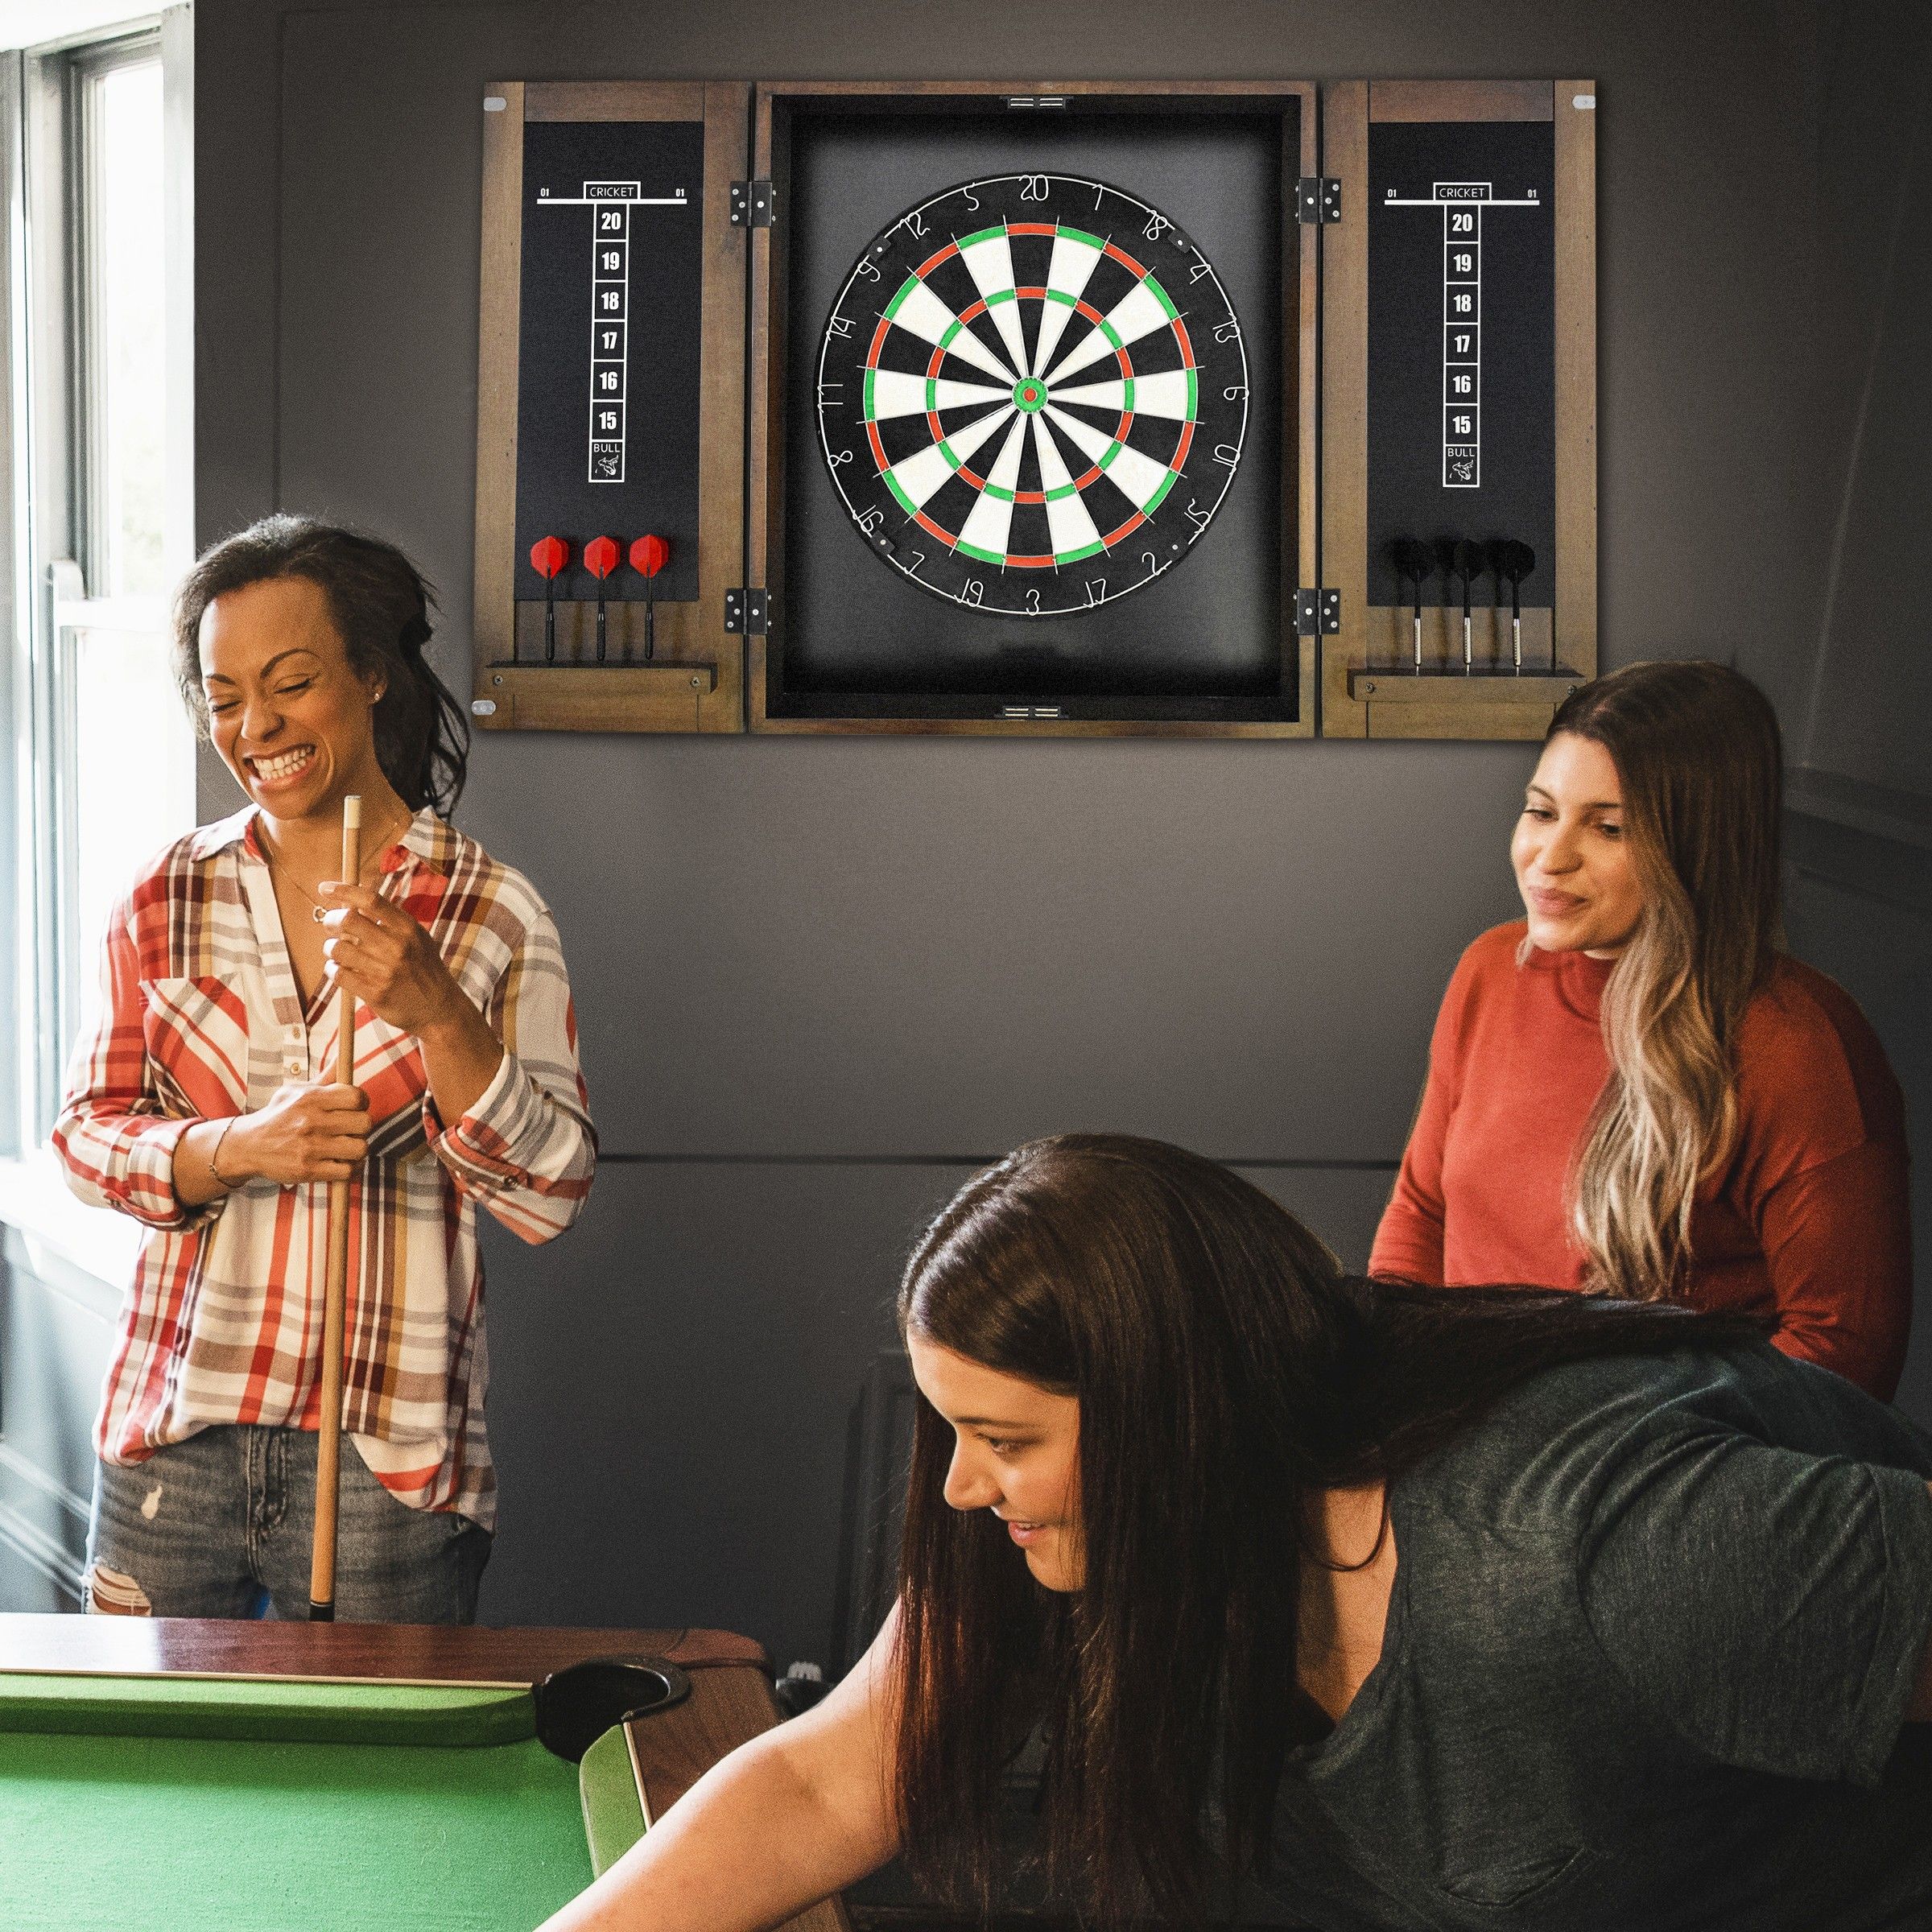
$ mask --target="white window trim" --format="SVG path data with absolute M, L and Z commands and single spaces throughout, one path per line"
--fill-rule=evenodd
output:
M 0 0 L 0 50 L 55 51 L 70 45 L 156 24 L 161 16 L 153 10 L 130 10 L 126 0 Z
M 61 670 L 76 623 L 123 628 L 138 602 L 151 621 L 159 600 L 88 600 L 75 556 L 86 552 L 72 480 L 90 452 L 72 452 L 75 415 L 66 346 L 77 266 L 69 250 L 70 221 L 27 223 L 29 185 L 71 178 L 66 73 L 86 47 L 158 39 L 163 64 L 169 400 L 166 548 L 171 574 L 184 570 L 193 557 L 192 366 L 192 13 L 188 4 L 130 17 L 124 1 L 116 9 L 68 10 L 62 27 L 108 20 L 114 31 L 49 45 L 47 9 L 38 6 L 32 52 L 0 52 L 0 252 L 5 436 L 14 460 L 0 469 L 0 516 L 12 542 L 0 543 L 0 699 L 8 727 L 0 740 L 0 911 L 12 915 L 0 923 L 0 1158 L 36 1147 L 56 1108 L 84 981 L 96 971 L 95 935 L 70 931 L 71 745 Z M 7 45 L 12 16 L 0 0 L 0 48 Z

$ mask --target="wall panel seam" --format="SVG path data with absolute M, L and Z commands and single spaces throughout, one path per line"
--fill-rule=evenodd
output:
M 910 1154 L 766 1154 L 658 1151 L 621 1152 L 604 1150 L 598 1154 L 600 1166 L 916 1167 L 931 1166 L 984 1167 L 1005 1158 L 1005 1152 Z M 1397 1158 L 1322 1158 L 1216 1154 L 1209 1156 L 1223 1166 L 1238 1169 L 1393 1173 L 1400 1164 Z

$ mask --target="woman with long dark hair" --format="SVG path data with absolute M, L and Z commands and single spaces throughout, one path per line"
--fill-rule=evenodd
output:
M 1635 665 L 1580 687 L 1556 711 L 1512 840 L 1511 858 L 1526 917 L 1485 932 L 1465 952 L 1443 996 L 1420 1109 L 1369 1262 L 1372 1273 L 1448 1285 L 1507 1280 L 1765 1315 L 1781 1350 L 1831 1368 L 1889 1399 L 1904 1361 L 1913 1295 L 1903 1096 L 1872 1028 L 1842 988 L 1782 951 L 1779 907 L 1781 753 L 1776 714 L 1748 679 L 1715 663 L 1662 662 Z
M 275 515 L 214 546 L 187 576 L 175 605 L 175 671 L 185 702 L 250 801 L 242 811 L 179 840 L 147 865 L 109 922 L 100 1022 L 78 1045 L 53 1140 L 76 1194 L 137 1217 L 147 1228 L 104 1389 L 87 1587 L 90 1609 L 167 1616 L 299 1614 L 306 1599 L 318 1416 L 328 1183 L 350 1183 L 349 1282 L 336 1604 L 348 1619 L 438 1622 L 470 1618 L 494 1520 L 494 1479 L 482 1419 L 486 1373 L 477 1208 L 531 1241 L 552 1238 L 581 1210 L 596 1161 L 563 954 L 551 916 L 529 882 L 446 823 L 464 781 L 468 722 L 427 661 L 433 602 L 420 573 L 393 544 L 306 518 Z M 358 1001 L 354 1085 L 333 1084 L 339 989 Z M 361 797 L 364 876 L 341 881 L 343 799 Z
M 550 1932 L 724 1932 L 774 1923 L 902 1850 L 933 1893 L 978 1912 L 999 1900 L 1015 1856 L 1001 1836 L 1000 1781 L 1026 1740 L 1044 1744 L 1038 1864 L 1051 1893 L 1098 1926 L 1268 1921 L 1340 1931 L 1496 1926 L 1609 1932 L 1748 1925 L 1758 1932 L 1919 1924 L 1932 1909 L 1932 1758 L 1906 1726 L 1932 1717 L 1932 1439 L 1837 1377 L 1772 1351 L 1752 1319 L 1557 1292 L 1352 1280 L 1292 1216 L 1228 1170 L 1172 1147 L 1116 1137 L 1067 1137 L 1030 1144 L 968 1183 L 918 1244 L 898 1302 L 919 1401 L 897 1608 L 863 1662 L 821 1706 L 727 1758 L 584 1896 L 551 1922 Z

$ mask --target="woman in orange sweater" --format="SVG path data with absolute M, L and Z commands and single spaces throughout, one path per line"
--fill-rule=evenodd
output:
M 1876 1036 L 1851 997 L 1779 947 L 1781 744 L 1775 713 L 1750 680 L 1714 663 L 1640 663 L 1582 687 L 1556 712 L 1510 849 L 1527 918 L 1487 931 L 1463 953 L 1440 1007 L 1420 1110 L 1370 1257 L 1372 1274 L 1449 1286 L 1506 1281 L 1757 1312 L 1775 1319 L 1774 1344 L 1890 1398 L 1903 1364 L 1911 1306 L 1910 1247 L 1903 1097 Z

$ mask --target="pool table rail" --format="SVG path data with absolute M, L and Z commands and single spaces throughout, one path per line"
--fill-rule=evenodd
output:
M 44 1687 L 28 1680 L 64 1676 L 90 1679 L 90 1691 L 103 1679 L 192 1678 L 526 1690 L 551 1672 L 595 1657 L 653 1657 L 675 1662 L 691 1675 L 691 1695 L 630 1725 L 628 1743 L 647 1816 L 660 1817 L 715 1761 L 778 1721 L 765 1650 L 750 1639 L 714 1629 L 516 1629 L 179 1620 L 0 1613 L 0 1694 L 8 1675 L 19 1679 L 23 1698 L 41 1696 Z M 787 1922 L 785 1932 L 852 1932 L 843 1901 L 834 1897 Z

